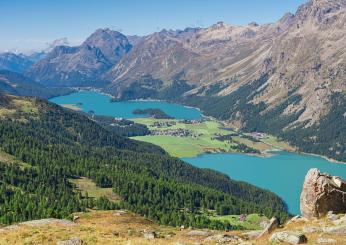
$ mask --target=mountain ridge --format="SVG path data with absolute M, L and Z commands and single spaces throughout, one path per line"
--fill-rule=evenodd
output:
M 49 85 L 98 87 L 114 96 L 116 100 L 137 99 L 162 99 L 196 106 L 203 110 L 205 114 L 216 116 L 223 120 L 229 120 L 238 128 L 248 128 L 250 118 L 246 115 L 248 108 L 252 109 L 253 116 L 267 120 L 274 111 L 277 117 L 275 124 L 280 126 L 280 136 L 286 131 L 298 129 L 302 132 L 306 129 L 316 128 L 331 112 L 333 97 L 346 92 L 345 74 L 346 70 L 346 5 L 344 0 L 311 0 L 300 6 L 294 14 L 288 13 L 276 22 L 262 25 L 253 22 L 242 26 L 232 25 L 220 22 L 206 28 L 187 28 L 183 30 L 164 30 L 142 37 L 129 37 L 130 41 L 119 33 L 114 32 L 114 37 L 121 37 L 121 42 L 116 40 L 115 44 L 122 48 L 119 56 L 114 56 L 115 63 L 105 56 L 99 47 L 87 45 L 77 47 L 73 54 L 57 54 L 33 65 L 27 74 L 33 79 Z M 233 106 L 227 98 L 241 93 L 247 98 L 241 101 L 245 106 Z M 210 100 L 220 106 L 212 108 L 205 103 L 195 103 L 202 100 Z M 335 141 L 330 143 L 329 148 L 333 148 L 343 142 Z M 98 30 L 91 36 L 105 32 L 113 32 L 107 29 Z M 311 135 L 309 142 L 313 144 L 323 142 L 312 140 L 317 135 Z M 255 86 L 263 77 L 267 77 L 260 86 Z M 257 130 L 269 130 L 268 127 L 257 127 Z M 254 90 L 244 91 L 246 87 Z M 198 104 L 206 104 L 204 108 Z

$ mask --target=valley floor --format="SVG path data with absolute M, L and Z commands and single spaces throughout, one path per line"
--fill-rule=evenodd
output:
M 232 153 L 241 153 L 256 154 L 264 156 L 269 155 L 267 151 L 278 150 L 283 150 L 292 151 L 295 149 L 285 142 L 279 140 L 273 136 L 259 133 L 252 134 L 259 138 L 255 138 L 251 135 L 225 128 L 221 122 L 213 119 L 209 119 L 201 121 L 187 121 L 171 119 L 138 118 L 133 120 L 137 123 L 145 124 L 151 130 L 151 135 L 132 137 L 134 139 L 151 143 L 158 145 L 165 149 L 171 155 L 177 157 L 193 157 L 203 153 L 227 152 Z

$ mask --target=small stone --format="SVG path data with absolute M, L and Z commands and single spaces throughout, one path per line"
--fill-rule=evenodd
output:
M 144 231 L 143 233 L 143 237 L 146 239 L 153 239 L 157 237 L 155 236 L 157 236 L 155 232 L 151 231 Z
M 331 211 L 329 211 L 326 216 L 329 221 L 334 221 L 340 218 L 339 217 L 339 216 L 335 214 Z
M 82 244 L 82 240 L 80 238 L 76 237 L 66 240 L 62 241 L 58 241 L 57 244 L 58 245 L 80 245 Z
M 119 210 L 113 214 L 116 216 L 121 216 L 127 213 L 125 212 L 127 211 L 121 210 Z
M 285 231 L 281 232 L 277 232 L 272 235 L 269 240 L 271 242 L 283 242 L 291 244 L 302 244 L 307 242 L 307 238 L 306 237 L 303 233 L 299 232 L 288 231 Z
M 317 239 L 316 243 L 319 244 L 332 244 L 336 243 L 336 240 L 329 238 L 325 238 L 321 237 Z
M 76 222 L 80 217 L 76 215 L 74 215 L 73 218 L 73 222 Z

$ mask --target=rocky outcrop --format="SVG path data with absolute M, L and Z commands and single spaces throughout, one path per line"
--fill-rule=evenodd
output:
M 143 233 L 143 237 L 146 239 L 153 239 L 157 237 L 157 233 L 154 231 L 144 231 Z
M 267 226 L 266 227 L 257 238 L 260 238 L 271 233 L 278 227 L 279 223 L 277 219 L 278 218 L 272 217 Z
M 306 175 L 300 200 L 300 207 L 302 215 L 307 218 L 318 218 L 323 217 L 327 215 L 328 211 L 332 211 L 335 213 L 346 213 L 346 182 L 338 177 L 322 173 L 317 169 L 311 169 Z
M 272 242 L 276 242 L 278 243 L 283 242 L 291 244 L 302 244 L 307 242 L 307 238 L 306 237 L 303 233 L 299 232 L 288 231 L 284 231 L 282 232 L 277 232 L 273 234 L 270 238 L 271 243 Z

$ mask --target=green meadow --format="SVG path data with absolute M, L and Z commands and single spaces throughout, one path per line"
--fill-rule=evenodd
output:
M 287 146 L 279 141 L 275 137 L 268 136 L 267 142 L 255 142 L 245 138 L 241 137 L 241 135 L 232 137 L 232 142 L 218 140 L 214 138 L 221 135 L 235 134 L 236 132 L 228 129 L 224 129 L 222 123 L 215 120 L 211 120 L 203 121 L 199 123 L 191 124 L 179 120 L 171 119 L 138 118 L 132 120 L 138 123 L 145 124 L 151 130 L 164 130 L 185 129 L 189 130 L 192 134 L 191 136 L 183 137 L 167 135 L 152 135 L 132 137 L 134 139 L 151 143 L 161 146 L 164 149 L 171 155 L 177 157 L 193 157 L 199 154 L 209 152 L 238 152 L 230 147 L 239 144 L 244 144 L 252 148 L 259 150 L 263 152 L 267 150 L 278 149 L 287 149 Z M 156 122 L 174 122 L 176 125 L 158 127 L 153 125 Z M 282 143 L 282 148 L 275 146 L 281 146 Z

